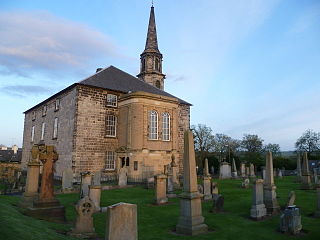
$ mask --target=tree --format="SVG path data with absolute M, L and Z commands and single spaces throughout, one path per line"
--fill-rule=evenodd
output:
M 217 153 L 219 161 L 221 162 L 224 155 L 225 156 L 226 156 L 228 149 L 228 145 L 231 139 L 232 138 L 224 134 L 216 134 L 214 138 L 214 143 L 213 150 L 216 154 Z
M 201 170 L 203 166 L 203 164 L 204 158 L 208 156 L 208 152 L 212 150 L 214 143 L 214 137 L 212 133 L 212 129 L 204 124 L 198 124 L 197 126 L 193 125 L 191 128 L 193 132 L 194 135 L 195 149 L 198 153 L 199 154 L 199 158 L 197 164 L 198 165 Z
M 268 143 L 270 144 L 265 145 L 263 149 L 265 153 L 266 152 L 270 152 L 268 151 L 272 152 L 273 156 L 279 156 L 281 155 L 280 146 L 279 144 L 274 144 Z
M 307 152 L 310 154 L 312 153 L 320 150 L 320 133 L 317 133 L 310 129 L 307 129 L 302 135 L 295 143 L 296 151 L 303 152 Z
M 241 147 L 244 152 L 244 160 L 252 163 L 256 165 L 256 166 L 260 166 L 263 165 L 263 159 L 261 154 L 263 149 L 263 141 L 265 141 L 257 136 L 259 135 L 249 134 L 244 134 L 243 138 L 241 142 Z

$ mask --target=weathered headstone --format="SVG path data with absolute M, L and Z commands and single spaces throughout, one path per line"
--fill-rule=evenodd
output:
M 218 195 L 219 194 L 218 187 L 218 183 L 216 182 L 211 182 L 211 189 L 212 195 Z
M 211 177 L 209 173 L 208 160 L 206 157 L 205 161 L 205 165 L 203 179 L 203 195 L 204 193 L 203 199 L 206 200 L 212 199 L 211 184 Z
M 214 213 L 218 213 L 223 212 L 224 201 L 224 197 L 223 196 L 219 194 L 220 195 L 215 196 L 214 200 L 213 198 L 212 212 Z
M 154 179 L 154 177 L 149 177 L 151 178 L 147 178 L 146 188 L 147 187 L 149 189 L 154 188 L 154 182 L 155 184 Z
M 250 165 L 250 177 L 256 177 L 255 172 L 255 168 L 253 164 L 251 162 Z
M 264 183 L 264 202 L 267 209 L 267 213 L 270 215 L 273 215 L 278 213 L 280 209 L 276 196 L 276 187 L 274 183 L 273 166 L 272 152 L 268 152 L 266 158 L 266 177 Z
M 166 182 L 167 176 L 163 174 L 159 174 L 154 177 L 155 181 L 155 204 L 159 204 L 158 205 L 167 203 L 168 201 L 167 195 L 166 192 Z
M 98 171 L 93 173 L 91 185 L 96 186 L 100 186 L 101 184 L 101 173 L 102 172 Z
M 68 192 L 73 189 L 73 172 L 71 168 L 68 168 L 64 170 L 62 174 L 62 192 Z
M 138 240 L 137 214 L 137 205 L 133 204 L 123 203 L 120 203 L 109 206 L 107 209 L 106 226 L 105 236 L 105 240 Z
M 301 158 L 299 153 L 297 156 L 297 182 L 301 182 L 302 177 L 301 164 Z
M 227 162 L 222 162 L 220 166 L 220 174 L 219 178 L 222 179 L 230 179 L 231 177 L 231 167 L 229 163 Z
M 95 211 L 95 207 L 93 202 L 90 200 L 88 196 L 85 196 L 85 197 L 79 200 L 76 206 L 77 217 L 76 220 L 75 227 L 69 234 L 69 235 L 82 238 L 86 238 L 95 237 L 96 235 L 93 223 L 93 218 L 92 216 Z
M 95 211 L 100 211 L 100 206 L 101 194 L 102 186 L 100 185 L 90 185 L 89 188 L 89 196 L 90 200 L 94 203 L 95 209 Z
M 283 213 L 280 217 L 280 231 L 284 233 L 288 233 L 294 235 L 299 234 L 302 228 L 301 221 L 301 217 L 299 209 L 294 206 L 289 206 L 289 207 L 285 209 Z
M 20 207 L 32 207 L 33 205 L 34 200 L 36 200 L 38 196 L 38 192 L 39 178 L 40 170 L 39 153 L 38 148 L 37 146 L 33 146 L 31 150 L 31 159 L 28 163 L 27 176 L 25 191 L 23 195 L 19 204 Z
M 237 176 L 238 178 L 237 168 L 236 167 L 235 160 L 233 157 L 232 164 L 232 177 L 236 178 Z
M 318 182 L 318 169 L 316 168 L 314 168 L 313 171 L 314 184 L 316 184 L 317 186 Z
M 308 161 L 307 152 L 304 152 L 303 158 L 302 171 L 302 178 L 301 189 L 306 190 L 312 189 L 311 176 L 309 170 L 309 166 Z
M 245 173 L 246 177 L 249 177 L 250 175 L 250 167 L 246 166 L 245 169 Z
M 295 204 L 296 195 L 294 191 L 292 191 L 289 193 L 288 200 L 286 206 L 287 207 L 296 205 Z
M 315 217 L 320 218 L 320 186 L 317 186 L 316 189 L 316 196 L 317 194 L 316 201 L 316 210 L 314 214 Z
M 190 235 L 195 235 L 207 232 L 208 226 L 204 222 L 204 217 L 202 216 L 201 199 L 202 195 L 198 193 L 197 184 L 196 165 L 195 156 L 193 135 L 190 129 L 184 133 L 184 142 L 183 173 L 183 192 L 180 196 L 181 200 L 180 205 L 180 215 L 176 229 L 177 233 L 181 234 Z
M 199 193 L 203 195 L 204 190 L 202 185 L 200 184 L 197 185 L 198 191 Z
M 88 171 L 80 173 L 81 177 L 81 182 L 80 195 L 80 199 L 84 198 L 85 196 L 89 196 L 89 186 L 91 185 L 92 179 L 92 174 Z
M 282 179 L 283 178 L 283 174 L 281 169 L 278 169 L 278 178 Z
M 172 179 L 174 189 L 178 189 L 180 188 L 180 184 L 178 176 L 178 166 L 175 162 L 175 157 L 173 154 L 171 157 L 171 163 Z
M 120 169 L 118 175 L 118 184 L 120 187 L 125 186 L 127 185 L 128 173 L 128 172 L 127 168 L 124 167 Z
M 166 187 L 167 192 L 167 196 L 168 198 L 172 198 L 176 197 L 176 194 L 174 192 L 174 183 L 173 174 L 173 170 L 171 166 L 171 165 L 170 163 L 168 167 L 167 180 L 167 189 Z
M 267 213 L 264 202 L 263 197 L 263 182 L 265 182 L 261 179 L 259 179 L 254 182 L 252 196 L 252 206 L 250 212 L 250 217 L 255 220 L 260 220 L 265 217 Z
M 240 167 L 241 177 L 244 177 L 242 178 L 246 177 L 246 170 L 245 163 L 241 163 Z
M 249 188 L 250 180 L 247 178 L 245 179 L 241 182 L 241 188 Z
M 261 167 L 262 177 L 262 179 L 265 179 L 266 172 L 265 167 Z

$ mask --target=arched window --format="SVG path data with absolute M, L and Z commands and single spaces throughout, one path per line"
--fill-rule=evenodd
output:
M 155 58 L 155 70 L 160 71 L 159 60 L 158 58 Z
M 151 110 L 150 112 L 149 110 L 149 139 L 152 140 L 157 140 L 158 138 L 158 114 L 155 110 Z
M 161 87 L 160 81 L 158 80 L 157 79 L 155 86 L 156 84 L 156 87 L 160 89 Z
M 165 141 L 169 141 L 170 139 L 170 114 L 166 112 L 162 114 L 162 140 Z

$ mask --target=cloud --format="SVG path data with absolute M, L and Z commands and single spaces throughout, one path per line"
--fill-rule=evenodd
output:
M 178 82 L 182 82 L 187 80 L 187 77 L 183 75 L 172 74 L 168 73 L 167 75 L 166 73 L 166 78 L 171 81 Z
M 2 73 L 11 73 L 22 75 L 27 75 L 33 71 L 51 72 L 60 71 L 71 71 L 76 72 L 80 70 L 89 63 L 99 58 L 111 56 L 114 57 L 123 57 L 118 52 L 118 48 L 109 37 L 96 30 L 89 27 L 89 26 L 61 18 L 44 11 L 40 12 L 17 12 L 0 12 L 0 66 L 2 66 Z
M 49 89 L 41 86 L 31 85 L 12 85 L 10 86 L 5 86 L 0 88 L 0 91 L 6 93 L 6 94 L 24 98 L 30 95 L 41 95 L 51 93 L 53 92 Z

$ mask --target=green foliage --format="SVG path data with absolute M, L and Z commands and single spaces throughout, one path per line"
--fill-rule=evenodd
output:
M 292 170 L 296 169 L 296 158 L 289 158 L 278 156 L 273 158 L 273 164 L 274 168 L 283 168 L 283 167 L 287 170 Z

